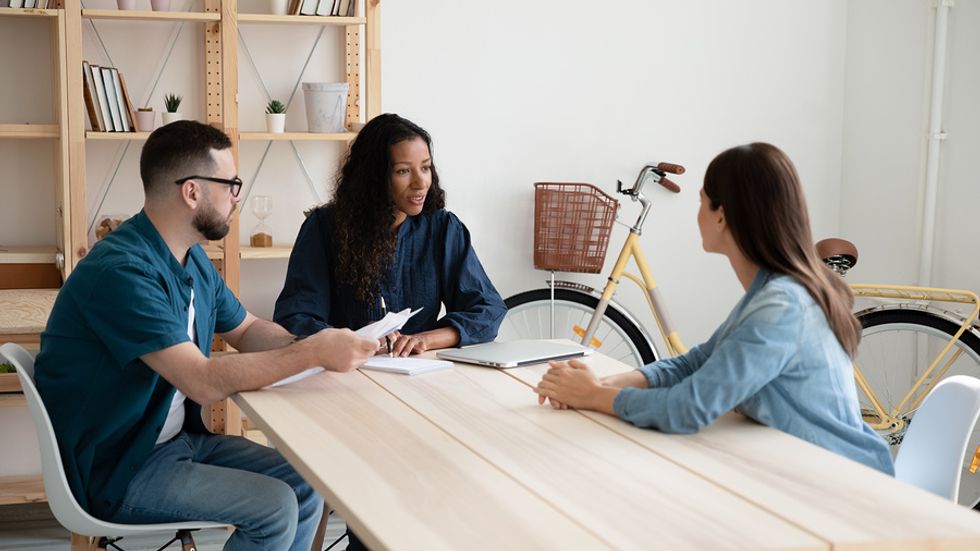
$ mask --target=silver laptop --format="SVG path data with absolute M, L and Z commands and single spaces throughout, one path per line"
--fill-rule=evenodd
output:
M 539 340 L 518 340 L 506 342 L 493 342 L 456 349 L 441 350 L 436 353 L 437 357 L 441 359 L 504 368 L 541 363 L 551 360 L 559 360 L 584 356 L 592 353 L 593 349 L 577 344 L 558 343 Z

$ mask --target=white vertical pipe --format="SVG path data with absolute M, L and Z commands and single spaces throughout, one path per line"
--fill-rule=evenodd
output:
M 925 182 L 924 186 L 923 221 L 920 250 L 918 285 L 931 286 L 934 248 L 941 141 L 947 136 L 942 129 L 942 115 L 945 79 L 948 20 L 949 10 L 954 4 L 953 0 L 938 0 L 936 7 L 930 106 Z

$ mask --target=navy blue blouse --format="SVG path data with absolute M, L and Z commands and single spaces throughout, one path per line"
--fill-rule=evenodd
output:
M 443 327 L 455 327 L 460 333 L 460 346 L 493 340 L 506 312 L 506 306 L 484 270 L 472 246 L 468 230 L 454 214 L 443 210 L 408 217 L 398 228 L 395 254 L 389 273 L 382 279 L 380 291 L 390 311 L 425 308 L 407 322 L 401 331 L 406 335 Z M 285 284 L 276 304 L 274 320 L 296 335 L 308 335 L 328 327 L 359 328 L 382 317 L 380 303 L 366 304 L 356 298 L 352 287 L 338 278 L 336 250 L 334 244 L 334 207 L 327 206 L 316 209 L 302 225 L 290 258 Z M 438 319 L 441 303 L 446 306 L 446 315 Z

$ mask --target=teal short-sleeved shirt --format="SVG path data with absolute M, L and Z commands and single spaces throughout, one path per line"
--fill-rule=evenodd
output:
M 140 360 L 141 356 L 188 341 L 188 304 L 194 288 L 196 344 L 207 357 L 215 331 L 225 333 L 241 325 L 247 313 L 222 280 L 201 247 L 196 245 L 189 250 L 185 266 L 180 265 L 149 218 L 141 211 L 99 242 L 77 266 L 59 293 L 41 340 L 41 349 L 36 361 L 36 383 L 54 427 L 69 484 L 80 505 L 96 517 L 106 518 L 114 512 L 130 481 L 150 453 L 163 426 L 175 391 L 173 386 Z M 187 400 L 185 430 L 205 431 L 200 418 L 200 406 Z

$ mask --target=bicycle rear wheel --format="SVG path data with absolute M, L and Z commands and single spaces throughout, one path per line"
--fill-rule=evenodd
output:
M 934 312 L 899 308 L 869 311 L 856 315 L 863 326 L 862 337 L 856 362 L 885 410 L 891 413 L 915 382 L 928 368 L 959 328 L 960 324 Z M 967 329 L 936 369 L 932 378 L 939 376 L 939 380 L 952 375 L 967 375 L 980 378 L 980 335 Z M 965 470 L 961 478 L 959 503 L 972 508 L 980 501 L 980 476 L 971 474 Z M 884 429 L 878 431 L 892 447 L 893 454 L 897 452 L 909 424 L 914 421 L 914 411 L 909 410 L 913 397 L 898 415 L 907 424 L 901 429 Z M 980 441 L 980 431 L 975 427 L 962 464 L 966 470 Z M 866 420 L 872 422 L 878 419 L 869 400 L 859 388 L 859 398 Z M 948 369 L 940 374 L 948 359 L 959 353 Z M 920 393 L 930 381 L 926 381 L 919 390 Z
M 595 349 L 634 368 L 657 360 L 659 356 L 655 348 L 638 325 L 610 303 L 594 337 Z M 547 289 L 537 289 L 520 293 L 504 300 L 509 310 L 498 332 L 498 340 L 537 339 L 552 339 L 551 314 L 551 291 Z M 584 332 L 599 301 L 592 295 L 572 289 L 555 289 L 554 338 L 562 338 L 580 342 L 582 336 L 577 330 Z

